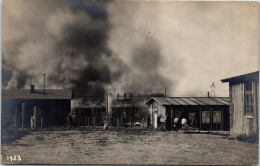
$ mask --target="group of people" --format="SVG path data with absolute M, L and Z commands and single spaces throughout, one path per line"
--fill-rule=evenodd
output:
M 188 127 L 187 124 L 187 120 L 184 116 L 182 119 L 178 116 L 174 118 L 173 123 L 173 128 L 178 129 L 182 128 L 183 129 L 184 129 Z
M 166 114 L 165 116 L 159 116 L 157 117 L 157 121 L 158 129 L 161 130 L 166 130 L 167 128 L 169 129 L 171 128 L 170 124 L 171 126 L 171 120 L 170 116 Z M 184 129 L 188 127 L 188 122 L 186 118 L 184 117 L 180 118 L 180 116 L 176 116 L 173 120 L 173 128 L 176 129 L 180 129 L 180 128 Z

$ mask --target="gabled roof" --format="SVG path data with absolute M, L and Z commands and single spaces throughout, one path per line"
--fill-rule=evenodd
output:
M 45 89 L 45 93 L 43 93 L 43 89 L 36 89 L 32 94 L 30 89 L 2 89 L 2 99 L 72 99 L 72 90 L 70 89 Z
M 259 80 L 259 71 L 257 71 L 255 72 L 249 73 L 241 75 L 228 78 L 220 80 L 222 81 L 222 83 L 227 82 L 241 82 L 249 80 Z
M 160 105 L 229 105 L 229 97 L 152 97 L 145 103 L 148 104 L 153 101 L 157 101 Z

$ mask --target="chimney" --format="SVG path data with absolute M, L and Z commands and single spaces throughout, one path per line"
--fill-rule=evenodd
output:
M 165 97 L 166 95 L 166 88 L 165 90 Z
M 126 93 L 124 93 L 124 99 L 126 99 Z
M 31 85 L 31 91 L 29 92 L 34 93 L 35 93 L 35 85 Z
M 210 97 L 209 91 L 208 93 L 207 91 L 208 97 Z

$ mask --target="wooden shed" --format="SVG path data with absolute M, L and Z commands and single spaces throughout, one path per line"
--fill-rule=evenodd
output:
M 32 116 L 37 115 L 37 118 L 41 117 L 43 122 L 43 127 L 61 126 L 66 125 L 67 117 L 68 113 L 70 113 L 71 105 L 72 94 L 72 90 L 68 89 L 35 89 L 33 85 L 30 89 L 2 89 L 2 127 L 13 127 L 22 128 L 22 118 L 24 122 L 24 128 L 30 128 L 30 120 Z M 24 110 L 24 114 L 22 114 L 22 110 Z M 40 123 L 40 119 L 38 122 Z
M 166 129 L 171 130 L 173 129 L 174 118 L 178 117 L 179 119 L 186 118 L 189 126 L 196 129 L 207 130 L 229 130 L 229 97 L 151 97 L 146 103 L 148 107 L 150 118 L 149 116 L 150 123 L 154 128 L 158 128 L 158 117 L 167 117 L 166 122 Z
M 220 81 L 224 82 L 222 83 L 229 82 L 229 93 L 231 101 L 230 102 L 230 135 L 236 137 L 241 135 L 244 136 L 258 136 L 258 113 L 259 105 L 258 107 L 259 95 L 259 71 L 255 71 L 257 72 L 250 73 L 229 78 L 227 78 Z

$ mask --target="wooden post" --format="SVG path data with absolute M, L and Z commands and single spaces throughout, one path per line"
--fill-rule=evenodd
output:
M 91 112 L 92 110 L 91 117 L 92 121 L 90 122 L 92 122 L 92 126 L 94 129 L 94 112 L 92 107 L 92 109 Z
M 211 107 L 210 116 L 211 128 L 212 131 L 212 127 L 213 123 L 212 124 L 213 118 L 213 111 Z
M 43 130 L 43 119 L 41 115 L 41 130 Z
M 148 117 L 146 115 L 146 128 L 148 128 Z M 148 114 L 148 116 L 149 116 L 149 115 Z
M 15 112 L 14 123 L 14 127 L 16 130 L 17 126 L 17 116 L 18 108 L 16 107 Z
M 221 109 L 221 130 L 223 130 L 223 106 Z
M 25 107 L 25 103 L 22 103 L 22 131 L 24 131 L 24 117 Z
M 201 131 L 202 123 L 202 111 L 200 107 L 200 129 Z
M 143 128 L 144 130 L 144 117 L 142 120 Z
M 121 120 L 120 118 L 121 122 L 121 128 L 123 125 L 122 116 L 122 112 L 121 112 L 120 116 Z
M 174 129 L 173 128 L 173 110 L 171 105 L 171 118 L 170 123 L 171 127 L 170 125 L 170 130 Z
M 34 118 L 34 131 L 37 127 L 37 113 L 36 106 L 34 106 L 34 116 L 33 114 Z
M 95 123 L 96 118 L 95 120 L 96 116 L 95 118 L 96 112 L 94 111 L 93 124 L 94 129 L 95 127 L 95 125 L 96 121 Z
M 132 117 L 130 117 L 130 126 L 132 129 Z

